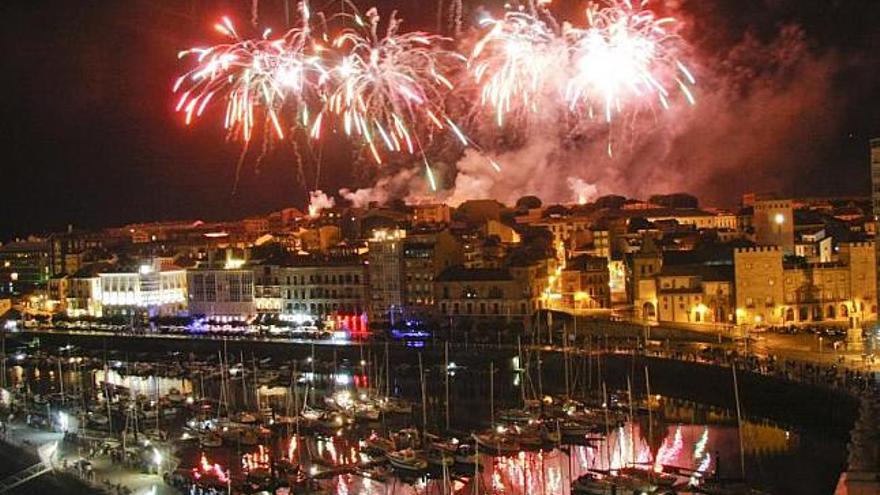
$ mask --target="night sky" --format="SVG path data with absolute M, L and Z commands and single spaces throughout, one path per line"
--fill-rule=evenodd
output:
M 290 205 L 301 207 L 316 178 L 300 184 L 289 148 L 273 153 L 258 167 L 246 162 L 235 188 L 236 163 L 241 145 L 226 141 L 217 119 L 207 119 L 188 129 L 174 113 L 170 86 L 182 66 L 175 56 L 179 50 L 219 38 L 210 26 L 223 14 L 229 14 L 245 27 L 250 16 L 251 1 L 166 0 L 62 1 L 7 0 L 0 3 L 3 55 L 0 59 L 2 94 L 2 214 L 0 218 L 0 239 L 73 225 L 88 227 L 156 219 L 186 218 L 233 219 Z M 867 0 L 666 0 L 666 8 L 679 8 L 690 16 L 687 33 L 702 58 L 724 56 L 741 43 L 746 32 L 758 40 L 772 40 L 786 24 L 802 28 L 808 53 L 831 64 L 831 81 L 824 89 L 833 99 L 834 109 L 816 108 L 834 114 L 809 143 L 810 154 L 792 163 L 779 164 L 788 194 L 867 194 L 869 190 L 867 139 L 880 133 L 880 2 Z M 318 186 L 333 192 L 343 186 L 362 185 L 345 152 L 327 150 Z M 434 25 L 435 1 L 379 0 L 383 8 L 399 7 L 408 25 Z M 260 24 L 283 28 L 282 0 L 260 1 Z M 575 10 L 585 2 L 555 1 L 557 10 Z M 808 80 L 787 81 L 785 90 L 797 95 L 798 85 L 810 85 Z M 729 190 L 729 198 L 715 197 L 718 202 L 733 203 L 743 190 Z M 762 163 L 771 176 L 777 163 Z M 768 150 L 773 162 L 785 160 Z M 470 13 L 479 4 L 464 2 Z M 374 2 L 357 2 L 361 8 Z

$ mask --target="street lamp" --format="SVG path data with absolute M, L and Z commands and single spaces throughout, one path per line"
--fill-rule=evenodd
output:
M 776 213 L 774 217 L 774 222 L 778 225 L 782 225 L 785 221 L 785 216 L 781 213 Z

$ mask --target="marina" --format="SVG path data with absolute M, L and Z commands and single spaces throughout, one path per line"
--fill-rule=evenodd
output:
M 15 414 L 14 421 L 63 434 L 67 463 L 109 458 L 131 470 L 149 475 L 173 493 L 363 493 L 369 494 L 526 493 L 604 494 L 609 493 L 731 493 L 776 493 L 780 483 L 798 483 L 798 493 L 826 493 L 818 487 L 832 487 L 845 459 L 844 439 L 757 417 L 738 418 L 735 410 L 674 397 L 670 390 L 650 390 L 649 367 L 622 372 L 614 357 L 565 358 L 562 364 L 523 350 L 503 361 L 483 363 L 470 356 L 441 353 L 429 360 L 413 349 L 414 360 L 392 360 L 388 344 L 359 348 L 364 359 L 332 358 L 310 346 L 301 360 L 231 352 L 207 354 L 108 352 L 70 346 L 59 348 L 24 346 L 9 350 L 6 364 L 4 406 Z M 824 453 L 821 460 L 796 455 L 819 445 Z M 789 472 L 808 473 L 806 477 L 788 477 Z

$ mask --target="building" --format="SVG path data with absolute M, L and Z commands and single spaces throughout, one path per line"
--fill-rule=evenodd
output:
M 162 265 L 157 259 L 138 266 L 136 271 L 113 272 L 99 273 L 100 291 L 96 298 L 100 303 L 102 316 L 138 317 L 175 316 L 187 312 L 187 280 L 186 271 L 175 266 Z
M 650 236 L 643 242 L 641 250 L 632 254 L 631 283 L 627 285 L 632 289 L 632 301 L 634 301 L 636 315 L 645 320 L 656 321 L 658 317 L 657 308 L 658 299 L 656 277 L 661 271 L 663 264 L 663 256 Z
M 656 277 L 657 311 L 657 322 L 699 324 L 730 324 L 734 322 L 735 308 L 733 270 L 731 265 L 665 265 Z
M 840 243 L 838 259 L 830 262 L 809 262 L 802 258 L 784 258 L 782 250 L 775 246 L 761 246 L 749 248 L 739 248 L 734 251 L 737 323 L 748 325 L 780 325 L 826 323 L 846 325 L 851 329 L 861 328 L 863 321 L 875 321 L 877 314 L 876 271 L 870 268 L 875 261 L 874 242 Z
M 107 265 L 98 264 L 81 268 L 78 272 L 68 277 L 66 287 L 66 294 L 61 298 L 66 314 L 72 317 L 79 317 L 86 316 L 99 317 L 103 316 L 101 281 L 98 275 L 99 270 Z
M 419 204 L 412 207 L 413 211 L 411 217 L 411 221 L 414 225 L 423 224 L 448 224 L 451 220 L 451 210 L 449 206 L 444 204 Z
M 832 237 L 828 236 L 825 229 L 820 227 L 805 230 L 798 233 L 798 238 L 795 245 L 794 254 L 804 258 L 810 262 L 828 263 L 832 261 L 833 251 L 833 241 Z
M 610 275 L 607 258 L 582 255 L 567 261 L 565 267 L 561 272 L 561 302 L 564 307 L 579 310 L 611 309 Z
M 284 301 L 282 297 L 282 283 L 283 277 L 282 273 L 283 269 L 278 263 L 271 261 L 264 261 L 266 262 L 252 265 L 252 269 L 254 274 L 254 303 L 257 314 L 269 317 L 280 317 L 284 305 Z
M 188 311 L 190 315 L 204 316 L 215 321 L 248 321 L 256 315 L 254 273 L 251 268 L 243 268 L 238 264 L 227 263 L 224 267 L 206 267 L 186 270 Z
M 50 278 L 47 283 L 47 309 L 51 312 L 67 313 L 67 296 L 69 292 L 69 287 L 70 281 L 68 275 L 58 275 Z
M 360 256 L 309 256 L 292 256 L 278 269 L 282 305 L 281 318 L 292 320 L 310 319 L 314 321 L 338 317 L 363 317 L 368 307 L 369 282 L 365 260 Z
M 792 200 L 758 199 L 753 202 L 753 217 L 752 224 L 754 231 L 756 244 L 764 246 L 780 246 L 784 254 L 794 254 L 794 230 L 793 207 Z
M 872 189 L 873 216 L 875 225 L 880 219 L 880 137 L 870 139 L 870 146 Z M 874 269 L 875 273 L 880 271 L 880 248 L 877 251 L 877 258 Z M 875 229 L 874 237 L 875 245 L 880 245 L 880 229 Z M 880 287 L 877 287 L 877 293 L 880 294 Z
M 102 247 L 105 243 L 98 235 L 81 233 L 70 231 L 63 233 L 50 235 L 48 242 L 49 246 L 48 257 L 50 276 L 72 274 L 78 271 L 84 263 L 84 255 L 88 250 Z
M 49 277 L 48 250 L 48 244 L 40 240 L 30 240 L 26 241 L 16 241 L 0 246 L 0 297 L 10 297 L 29 293 L 38 288 L 46 288 Z
M 458 266 L 448 268 L 438 275 L 435 285 L 435 293 L 436 307 L 439 315 L 447 318 L 457 326 L 462 325 L 474 326 L 480 323 L 516 323 L 530 329 L 531 320 L 537 309 L 535 294 L 530 293 L 528 286 L 522 279 L 518 279 L 510 269 L 487 269 L 483 268 L 471 269 Z
M 463 247 L 459 240 L 447 230 L 429 232 L 414 232 L 408 236 L 404 242 L 404 250 L 403 255 L 405 282 L 404 295 L 405 303 L 404 311 L 408 314 L 418 316 L 425 316 L 433 312 L 435 308 L 434 293 L 434 280 L 443 270 L 449 267 L 462 264 L 464 259 Z
M 309 252 L 324 252 L 337 245 L 342 240 L 340 227 L 334 225 L 323 225 L 313 228 L 300 230 L 299 235 L 302 249 Z
M 532 224 L 537 227 L 543 227 L 550 231 L 553 236 L 553 241 L 554 245 L 563 245 L 569 247 L 575 247 L 579 240 L 581 244 L 591 236 L 587 235 L 585 238 L 584 233 L 590 232 L 590 228 L 591 220 L 586 217 L 564 215 L 553 215 Z
M 486 237 L 496 237 L 501 243 L 508 244 L 517 244 L 521 242 L 521 237 L 517 231 L 511 227 L 501 222 L 494 220 L 488 220 L 485 225 L 485 231 L 484 233 Z
M 782 324 L 782 318 L 781 304 L 784 300 L 783 273 L 783 251 L 777 246 L 758 246 L 734 249 L 735 284 L 736 292 L 736 315 L 738 324 Z
M 403 254 L 406 231 L 398 229 L 376 229 L 368 242 L 368 256 L 370 291 L 369 319 L 373 322 L 389 322 L 393 323 L 403 314 L 405 301 L 404 296 L 405 287 Z

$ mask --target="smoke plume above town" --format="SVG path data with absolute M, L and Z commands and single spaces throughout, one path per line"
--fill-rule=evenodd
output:
M 454 205 L 470 199 L 490 197 L 510 205 L 523 195 L 536 195 L 548 202 L 585 202 L 607 193 L 646 198 L 649 194 L 693 191 L 710 204 L 733 205 L 740 193 L 754 189 L 788 191 L 804 164 L 814 162 L 841 128 L 845 113 L 842 95 L 833 82 L 854 61 L 834 50 L 817 51 L 811 48 L 803 27 L 787 23 L 768 36 L 746 31 L 724 48 L 693 47 L 691 61 L 697 80 L 695 106 L 676 105 L 667 111 L 652 108 L 641 112 L 629 121 L 609 126 L 601 121 L 573 137 L 553 112 L 536 124 L 513 146 L 493 153 L 469 148 L 455 161 L 432 163 L 440 182 L 438 192 L 430 189 L 422 162 L 385 173 L 370 187 L 340 191 L 344 198 L 359 206 L 401 197 L 414 202 L 446 201 Z M 699 29 L 694 19 L 688 19 L 689 29 Z M 494 169 L 488 160 L 499 163 L 501 172 Z M 688 20 L 687 11 L 678 14 Z

